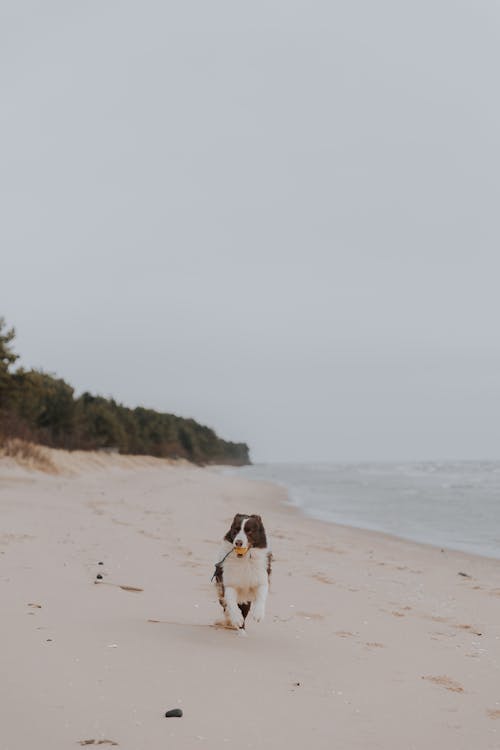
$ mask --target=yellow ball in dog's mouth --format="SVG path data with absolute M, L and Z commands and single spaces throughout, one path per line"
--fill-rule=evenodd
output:
M 248 549 L 248 547 L 236 547 L 233 549 L 235 549 L 237 556 L 242 557 L 247 553 Z

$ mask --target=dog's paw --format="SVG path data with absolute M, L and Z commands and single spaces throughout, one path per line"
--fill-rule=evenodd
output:
M 264 606 L 258 606 L 258 605 L 254 607 L 253 612 L 253 619 L 257 622 L 261 622 L 264 618 L 265 614 L 265 610 Z
M 243 626 L 244 622 L 244 619 L 241 613 L 242 612 L 237 611 L 239 612 L 232 613 L 230 617 L 230 622 L 233 627 L 237 629 L 239 629 Z

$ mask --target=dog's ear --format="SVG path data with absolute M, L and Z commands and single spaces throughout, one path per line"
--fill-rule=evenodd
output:
M 226 541 L 233 542 L 235 537 L 240 529 L 241 525 L 242 519 L 248 517 L 244 514 L 237 513 L 234 517 L 230 528 L 226 534 L 224 538 Z
M 266 535 L 264 527 L 261 516 L 253 513 L 250 517 L 254 522 L 255 526 L 252 530 L 252 546 L 259 548 L 264 548 L 267 546 L 267 542 Z

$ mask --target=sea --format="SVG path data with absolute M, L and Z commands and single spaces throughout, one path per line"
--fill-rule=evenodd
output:
M 407 463 L 289 463 L 257 464 L 235 470 L 240 475 L 251 479 L 271 481 L 286 488 L 290 502 L 310 517 L 349 526 L 385 532 L 399 537 L 450 549 L 454 549 L 500 559 L 500 461 L 423 461 Z

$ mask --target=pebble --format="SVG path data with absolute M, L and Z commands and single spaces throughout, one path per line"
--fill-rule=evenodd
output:
M 100 580 L 104 579 L 102 578 L 104 577 L 100 574 L 97 574 L 96 578 Z
M 184 712 L 180 709 L 176 708 L 168 711 L 165 713 L 165 717 L 182 717 Z
M 104 565 L 104 564 L 101 560 L 99 563 L 98 561 L 98 565 Z

